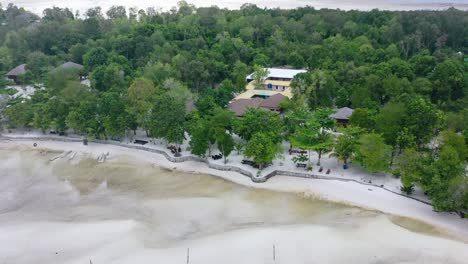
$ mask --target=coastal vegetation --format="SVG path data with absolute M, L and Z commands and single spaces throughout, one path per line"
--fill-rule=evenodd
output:
M 318 10 L 308 7 L 289 10 L 259 8 L 251 4 L 245 4 L 238 10 L 229 10 L 212 7 L 198 8 L 181 0 L 176 8 L 169 11 L 127 9 L 116 6 L 105 12 L 98 7 L 90 8 L 85 14 L 79 15 L 66 8 L 53 7 L 45 9 L 41 18 L 12 4 L 0 9 L 0 72 L 4 73 L 21 64 L 28 64 L 27 71 L 18 78 L 21 85 L 44 83 L 45 89 L 39 89 L 29 98 L 10 101 L 2 111 L 9 128 L 33 128 L 60 133 L 75 133 L 92 138 L 120 140 L 140 127 L 149 137 L 162 139 L 178 147 L 187 139 L 192 154 L 204 157 L 215 147 L 223 153 L 224 163 L 234 149 L 251 158 L 261 169 L 281 154 L 281 143 L 286 140 L 295 147 L 318 154 L 317 166 L 323 154 L 335 157 L 346 166 L 354 163 L 371 172 L 387 172 L 401 178 L 403 192 L 411 193 L 417 185 L 429 196 L 435 210 L 466 212 L 468 208 L 468 178 L 466 174 L 468 146 L 468 12 L 452 9 L 441 11 L 411 11 L 407 12 Z M 238 119 L 226 108 L 230 100 L 247 85 L 246 76 L 252 71 L 259 84 L 268 74 L 263 67 L 278 66 L 308 69 L 292 80 L 293 99 L 282 105 L 282 114 L 250 108 L 242 119 Z M 347 128 L 338 127 L 331 115 L 334 108 L 351 107 L 355 109 Z M 84 65 L 82 70 L 53 70 L 67 60 Z M 0 80 L 0 93 L 6 93 L 7 84 Z M 89 81 L 89 86 L 82 80 L 85 75 Z M 308 167 L 313 166 L 309 156 Z

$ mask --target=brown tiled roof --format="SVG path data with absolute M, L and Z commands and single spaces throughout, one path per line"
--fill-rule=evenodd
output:
M 262 103 L 262 102 L 266 100 L 259 98 L 253 98 L 249 99 L 239 99 L 234 101 L 230 103 L 228 107 L 230 111 L 234 112 L 235 115 L 239 117 L 243 116 L 247 109 L 248 108 L 258 108 Z
M 261 107 L 267 108 L 270 109 L 275 109 L 279 108 L 281 102 L 286 99 L 286 96 L 283 95 L 279 93 L 270 97 L 262 102 Z

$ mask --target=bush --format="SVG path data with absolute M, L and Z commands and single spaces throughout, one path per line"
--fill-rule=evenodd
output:
M 298 156 L 296 156 L 292 158 L 292 161 L 295 163 L 301 162 L 305 162 L 309 160 L 308 159 L 306 156 L 300 155 Z
M 0 79 L 0 89 L 2 88 L 6 88 L 6 86 L 15 84 L 13 82 L 13 81 L 7 79 L 1 78 Z
M 14 89 L 7 89 L 6 87 L 10 85 L 13 85 L 13 83 L 12 81 L 1 78 L 0 79 L 0 95 L 4 94 L 11 95 L 15 94 L 17 91 Z
M 413 193 L 414 189 L 414 185 L 412 184 L 408 186 L 401 186 L 400 190 L 405 193 L 409 195 Z
M 401 171 L 398 169 L 396 169 L 392 171 L 392 175 L 397 178 L 400 178 L 401 176 Z

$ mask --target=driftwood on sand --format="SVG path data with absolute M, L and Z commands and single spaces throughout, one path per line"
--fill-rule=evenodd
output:
M 101 163 L 104 163 L 109 155 L 109 152 L 105 153 L 104 153 L 98 156 L 97 161 Z
M 71 151 L 66 151 L 68 152 L 64 152 L 59 155 L 54 157 L 49 160 L 52 161 L 59 159 L 65 158 L 67 156 L 71 153 L 73 152 Z
M 77 153 L 78 152 L 73 152 L 69 158 L 70 161 L 73 160 Z

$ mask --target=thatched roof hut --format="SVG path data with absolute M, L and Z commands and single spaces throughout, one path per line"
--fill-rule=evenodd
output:
M 18 66 L 11 70 L 7 73 L 5 75 L 7 78 L 12 80 L 16 83 L 19 83 L 19 81 L 18 77 L 21 75 L 25 74 L 27 69 L 26 70 L 27 66 L 26 64 L 22 64 Z

